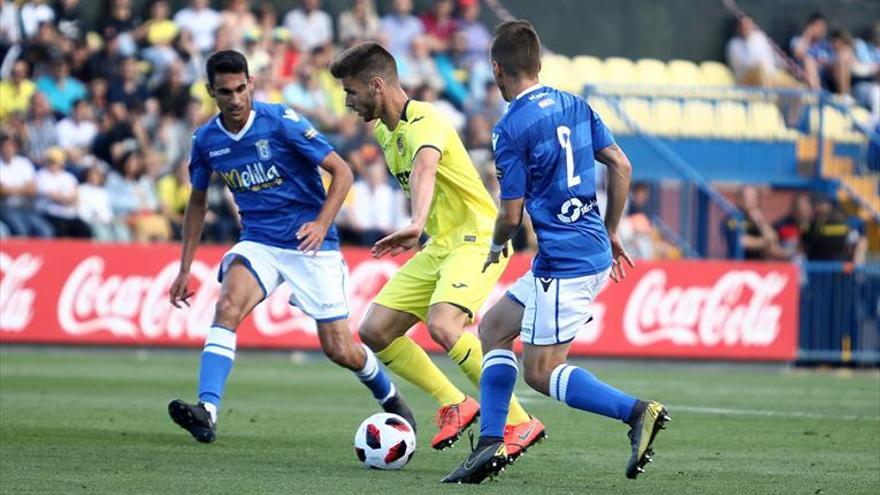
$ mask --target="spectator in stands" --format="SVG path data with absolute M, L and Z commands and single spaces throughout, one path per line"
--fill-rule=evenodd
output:
M 823 81 L 827 81 L 827 68 L 831 64 L 833 55 L 831 48 L 826 39 L 827 31 L 827 22 L 823 15 L 818 13 L 813 13 L 808 18 L 804 29 L 800 35 L 795 36 L 791 39 L 790 46 L 793 56 L 802 66 L 805 72 L 809 89 L 818 90 L 823 87 Z
M 808 194 L 804 193 L 798 193 L 792 199 L 791 206 L 788 214 L 773 225 L 778 239 L 778 247 L 773 254 L 773 258 L 792 260 L 796 260 L 803 256 L 803 238 L 809 232 L 813 219 L 813 207 Z
M 453 16 L 455 6 L 453 0 L 435 0 L 432 9 L 424 13 L 421 17 L 427 39 L 427 44 L 431 51 L 438 52 L 444 52 L 448 50 L 450 45 L 453 33 L 458 29 L 458 22 Z
M 339 37 L 340 43 L 344 46 L 350 46 L 358 41 L 370 39 L 374 39 L 378 36 L 380 28 L 380 22 L 375 10 L 374 0 L 355 0 L 350 10 L 343 11 L 339 16 L 338 21 Z
M 440 74 L 435 61 L 431 55 L 428 43 L 427 38 L 423 36 L 418 36 L 413 39 L 409 57 L 398 59 L 399 69 L 399 76 L 403 87 L 408 88 L 414 88 L 423 85 L 431 86 L 433 90 L 438 93 L 442 93 L 444 86 L 443 79 Z
M 26 123 L 24 140 L 25 140 L 28 157 L 37 164 L 43 164 L 45 152 L 50 148 L 58 145 L 59 143 L 56 127 L 56 121 L 53 115 L 48 100 L 42 92 L 35 92 L 31 100 L 30 116 Z
M 0 0 L 0 54 L 4 54 L 9 47 L 18 43 L 22 36 L 18 4 L 13 0 Z
M 233 48 L 239 50 L 243 49 L 244 43 L 244 36 L 246 32 L 256 30 L 260 32 L 256 17 L 251 11 L 248 0 L 227 0 L 226 9 L 221 12 L 221 25 L 225 27 L 228 31 Z
M 124 221 L 130 226 L 135 240 L 139 242 L 160 241 L 167 241 L 171 236 L 171 228 L 168 220 L 157 213 L 158 207 L 158 201 L 155 191 L 155 185 L 145 172 L 143 158 L 141 152 L 129 151 L 121 158 L 122 172 L 111 171 L 107 179 L 106 186 L 114 212 L 114 216 Z
M 380 158 L 367 165 L 364 177 L 360 178 L 354 183 L 352 191 L 354 203 L 352 207 L 353 217 L 353 226 L 359 237 L 359 244 L 365 246 L 371 246 L 380 239 L 388 235 L 405 222 L 404 202 L 400 195 L 399 191 L 390 186 L 387 168 Z
M 20 20 L 23 34 L 25 38 L 31 38 L 35 37 L 41 24 L 46 23 L 53 23 L 55 17 L 55 13 L 45 0 L 31 0 L 20 7 Z
M 491 148 L 491 139 L 492 125 L 482 114 L 474 114 L 467 118 L 466 132 L 464 138 L 466 148 L 471 159 L 481 176 L 488 169 L 494 169 L 493 156 Z
M 52 71 L 51 76 L 47 75 L 42 77 L 37 80 L 37 90 L 45 94 L 53 111 L 57 114 L 68 115 L 71 111 L 73 102 L 82 99 L 88 95 L 85 86 L 79 81 L 71 77 L 70 78 L 68 61 L 62 58 L 58 58 L 52 62 Z
M 123 59 L 119 77 L 109 82 L 107 100 L 112 104 L 120 103 L 129 109 L 139 106 L 143 106 L 149 96 L 146 85 L 142 82 L 137 60 L 133 57 L 127 57 Z
M 221 18 L 219 13 L 209 7 L 209 0 L 190 0 L 190 6 L 177 12 L 174 17 L 174 21 L 181 30 L 185 30 L 191 33 L 194 43 L 203 56 L 214 49 L 215 43 L 215 33 L 221 25 Z
M 140 37 L 146 41 L 147 45 L 140 53 L 141 57 L 150 65 L 151 73 L 148 83 L 149 88 L 155 88 L 166 78 L 173 63 L 179 60 L 180 56 L 173 45 L 179 31 L 177 25 L 169 18 L 170 10 L 167 0 L 155 0 L 150 7 L 150 17 L 139 29 Z
M 289 12 L 284 18 L 284 26 L 289 30 L 291 37 L 295 40 L 302 51 L 307 53 L 319 46 L 332 42 L 333 38 L 333 32 L 332 19 L 329 14 L 320 9 L 320 0 L 302 0 L 302 7 Z
M 192 189 L 189 177 L 188 160 L 184 159 L 177 162 L 172 173 L 160 178 L 157 184 L 157 194 L 161 212 L 170 222 L 172 228 L 174 239 L 181 239 L 184 212 Z M 209 212 L 206 217 L 206 221 L 210 222 L 212 214 Z
M 846 217 L 837 207 L 831 197 L 826 194 L 819 193 L 814 195 L 813 202 L 815 206 L 815 215 L 809 229 L 803 237 L 803 241 L 807 259 L 811 261 L 851 261 L 853 253 L 848 249 L 851 227 Z
M 62 45 L 62 40 L 53 24 L 49 22 L 43 22 L 39 26 L 36 36 L 26 39 L 22 46 L 22 50 L 20 58 L 28 63 L 31 69 L 32 78 L 36 79 L 51 72 L 51 62 L 55 59 L 65 55 L 61 49 Z
M 239 213 L 231 192 L 218 174 L 214 174 L 208 188 L 207 196 L 208 212 L 205 225 L 205 235 L 210 241 L 221 243 L 228 243 L 237 242 L 241 226 Z
M 461 16 L 457 26 L 456 32 L 461 34 L 464 46 L 460 55 L 462 59 L 461 63 L 467 67 L 473 67 L 478 64 L 487 64 L 489 59 L 488 54 L 491 38 L 491 34 L 486 26 L 479 20 L 480 12 L 480 2 L 476 0 L 460 0 Z
M 79 186 L 78 213 L 79 217 L 88 225 L 92 232 L 92 238 L 100 242 L 131 242 L 131 232 L 125 223 L 118 221 L 114 217 L 109 195 L 104 186 L 105 177 L 102 165 L 95 164 L 85 172 L 85 182 Z
M 388 36 L 388 48 L 395 57 L 404 57 L 408 55 L 414 38 L 424 34 L 424 29 L 421 21 L 412 14 L 413 7 L 412 0 L 394 0 L 392 6 L 392 11 L 383 17 L 381 23 L 384 34 Z
M 82 38 L 85 33 L 85 22 L 79 0 L 60 0 L 55 3 L 55 22 L 61 35 L 70 40 L 77 40 Z
M 32 98 L 36 90 L 36 84 L 28 78 L 28 65 L 26 61 L 20 59 L 14 62 L 11 73 L 11 79 L 0 79 L 0 122 L 3 122 L 13 114 L 26 115 L 29 106 Z
M 738 206 L 743 215 L 743 219 L 739 225 L 735 218 L 729 218 L 724 221 L 723 230 L 726 234 L 728 257 L 733 258 L 737 241 L 741 244 L 745 259 L 752 260 L 765 259 L 777 243 L 776 235 L 771 225 L 765 220 L 760 208 L 759 191 L 753 186 L 748 185 L 741 188 L 738 195 Z M 737 230 L 738 225 L 741 231 L 737 237 Z
M 97 79 L 102 79 L 105 81 L 109 81 L 119 76 L 121 64 L 124 57 L 120 49 L 119 35 L 113 29 L 109 29 L 103 32 L 103 49 L 92 54 L 86 63 L 86 71 L 88 74 L 88 82 Z
M 170 115 L 178 119 L 182 118 L 186 112 L 188 103 L 190 99 L 189 86 L 183 81 L 183 63 L 179 60 L 175 60 L 170 66 L 165 79 L 154 91 L 152 95 L 157 101 L 159 106 L 160 112 L 164 115 Z
M 141 19 L 135 18 L 131 4 L 131 0 L 110 0 L 109 9 L 104 11 L 110 15 L 103 20 L 101 31 L 105 33 L 111 32 L 115 33 L 118 38 L 120 52 L 125 56 L 132 56 L 136 54 L 137 48 L 137 27 L 141 25 Z
M 737 24 L 736 35 L 727 43 L 727 60 L 733 71 L 738 84 L 749 86 L 770 87 L 796 87 L 801 86 L 785 69 L 765 33 L 758 29 L 753 20 L 747 16 L 737 18 Z
M 856 79 L 853 83 L 853 96 L 859 104 L 871 110 L 872 122 L 875 124 L 880 123 L 880 23 L 878 21 L 865 39 L 856 39 L 853 46 L 855 61 L 852 71 Z
M 52 225 L 57 237 L 91 238 L 91 229 L 78 217 L 78 182 L 74 175 L 65 170 L 65 155 L 62 149 L 58 147 L 52 147 L 45 151 L 45 166 L 36 174 L 35 181 L 37 194 L 36 207 Z
M 53 236 L 54 230 L 49 222 L 39 215 L 34 207 L 34 199 L 36 194 L 35 173 L 35 168 L 31 161 L 18 153 L 18 145 L 15 138 L 5 133 L 0 133 L 0 220 L 6 227 L 11 235 L 48 238 Z
M 95 122 L 91 106 L 87 99 L 79 99 L 73 103 L 72 110 L 69 116 L 58 122 L 56 129 L 60 146 L 64 149 L 71 162 L 77 162 L 90 151 L 92 142 L 97 134 L 98 128 Z

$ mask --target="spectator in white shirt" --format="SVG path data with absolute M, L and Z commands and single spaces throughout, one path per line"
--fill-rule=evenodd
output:
M 390 186 L 387 168 L 381 160 L 376 160 L 366 167 L 364 178 L 356 181 L 353 187 L 353 193 L 354 199 L 352 207 L 353 212 L 352 227 L 359 235 L 359 244 L 367 246 L 373 244 L 393 231 L 403 223 L 406 215 L 402 196 L 399 192 Z
M 331 42 L 333 38 L 332 20 L 329 14 L 324 11 L 320 10 L 320 0 L 303 0 L 301 9 L 297 9 L 290 12 L 285 16 L 284 25 L 289 31 L 292 37 L 296 41 L 303 52 L 309 53 L 315 48 Z
M 737 34 L 727 43 L 727 59 L 739 84 L 750 86 L 769 87 L 798 87 L 798 83 L 785 69 L 766 35 L 756 27 L 752 19 L 746 15 L 737 19 Z
M 53 147 L 46 151 L 45 158 L 46 166 L 36 174 L 37 204 L 38 208 L 53 226 L 57 237 L 91 238 L 91 229 L 79 218 L 77 209 L 78 197 L 78 182 L 74 175 L 64 169 L 65 163 L 65 154 L 59 147 Z
M 35 168 L 31 161 L 27 158 L 18 154 L 18 144 L 12 136 L 5 134 L 0 134 L 0 221 L 8 227 L 11 235 L 48 238 L 53 236 L 54 232 L 52 225 L 34 210 L 34 198 L 36 193 L 35 176 Z
M 23 33 L 25 38 L 32 38 L 36 35 L 40 25 L 45 22 L 53 23 L 55 16 L 54 10 L 43 0 L 34 0 L 26 3 L 20 8 L 21 22 Z
M 131 242 L 131 233 L 128 227 L 122 222 L 115 220 L 108 191 L 104 188 L 104 173 L 101 165 L 95 164 L 86 171 L 85 182 L 79 186 L 78 209 L 79 216 L 92 230 L 94 239 L 100 242 Z
M 73 102 L 73 109 L 70 115 L 59 122 L 56 126 L 56 131 L 58 135 L 59 145 L 65 150 L 71 162 L 77 162 L 88 153 L 98 129 L 93 117 L 93 112 L 90 104 L 85 98 Z
M 197 47 L 204 54 L 209 52 L 214 48 L 215 42 L 215 32 L 220 27 L 222 20 L 220 14 L 208 6 L 208 0 L 191 0 L 190 6 L 179 11 L 174 17 L 174 21 L 180 29 L 190 32 Z
M 381 23 L 383 32 L 388 36 L 388 47 L 392 54 L 396 56 L 404 56 L 408 55 L 414 38 L 424 34 L 424 28 L 421 20 L 413 15 L 412 16 L 413 5 L 411 0 L 394 0 L 393 5 L 393 12 L 383 17 Z
M 0 47 L 16 44 L 20 41 L 21 36 L 21 32 L 19 20 L 18 7 L 14 0 L 0 0 Z

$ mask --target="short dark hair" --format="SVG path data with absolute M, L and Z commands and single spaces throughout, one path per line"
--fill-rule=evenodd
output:
M 531 23 L 526 20 L 515 20 L 504 22 L 497 26 L 494 33 L 491 49 L 491 58 L 503 69 L 505 73 L 513 77 L 530 76 L 535 76 L 540 72 L 541 64 L 541 45 L 539 37 Z
M 206 68 L 209 84 L 212 88 L 214 86 L 215 74 L 236 74 L 243 73 L 249 79 L 249 73 L 247 61 L 242 53 L 234 50 L 222 50 L 212 54 L 207 61 Z
M 349 48 L 337 55 L 330 65 L 330 71 L 333 76 L 338 79 L 353 77 L 365 80 L 378 76 L 391 82 L 397 82 L 398 76 L 395 59 L 387 49 L 379 43 L 374 41 L 365 41 Z
M 822 21 L 828 22 L 827 21 L 825 17 L 821 12 L 815 11 L 810 14 L 809 14 L 807 18 L 806 25 L 809 25 L 815 23 L 813 22 Z

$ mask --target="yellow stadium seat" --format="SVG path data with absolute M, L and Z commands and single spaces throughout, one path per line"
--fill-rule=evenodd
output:
M 604 62 L 604 73 L 607 82 L 615 84 L 632 84 L 637 82 L 637 77 L 634 63 L 628 59 L 617 57 L 609 57 Z
M 732 101 L 724 101 L 718 103 L 716 107 L 716 131 L 719 136 L 727 138 L 737 139 L 741 139 L 748 136 L 751 132 L 748 128 L 748 119 L 746 109 L 743 103 Z
M 735 85 L 735 80 L 731 71 L 727 66 L 718 62 L 710 61 L 705 61 L 700 64 L 700 76 L 698 80 L 699 84 L 705 86 L 731 86 Z
M 635 63 L 636 78 L 636 82 L 640 84 L 651 85 L 663 85 L 667 83 L 667 71 L 665 62 L 655 59 L 640 59 Z
M 605 97 L 597 96 L 592 96 L 588 102 L 591 107 L 600 117 L 608 128 L 616 135 L 632 134 L 632 130 L 621 117 L 618 111 L 616 111 L 611 103 Z
M 671 99 L 656 99 L 653 104 L 652 126 L 653 132 L 664 135 L 675 136 L 682 134 L 681 127 L 682 129 L 683 112 L 681 103 L 677 100 Z
M 643 98 L 631 97 L 626 97 L 621 99 L 621 107 L 626 116 L 634 122 L 639 129 L 649 132 L 653 132 L 652 111 L 651 105 L 648 100 Z
M 683 105 L 682 120 L 680 126 L 680 134 L 691 137 L 706 137 L 712 134 L 715 128 L 715 110 L 714 105 L 704 100 L 686 100 Z
M 582 92 L 582 87 L 573 75 L 571 60 L 567 56 L 552 54 L 554 55 L 545 55 L 542 59 L 542 63 L 541 78 L 544 83 L 562 90 L 578 94 Z
M 590 84 L 596 84 L 604 82 L 604 75 L 603 64 L 601 60 L 595 57 L 587 56 L 576 56 L 572 61 L 572 70 L 579 83 L 583 85 Z
M 667 65 L 667 75 L 668 83 L 673 85 L 686 86 L 695 85 L 699 84 L 700 74 L 700 69 L 695 63 L 685 60 L 672 60 Z

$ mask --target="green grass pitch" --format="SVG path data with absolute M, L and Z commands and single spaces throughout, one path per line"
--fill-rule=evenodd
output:
M 364 470 L 357 461 L 352 448 L 352 436 L 360 421 L 378 408 L 353 375 L 314 355 L 296 361 L 280 353 L 240 352 L 227 389 L 216 444 L 199 445 L 167 418 L 166 403 L 174 397 L 193 400 L 199 352 L 75 350 L 0 347 L 0 493 L 237 493 L 378 494 L 429 493 L 475 493 L 822 494 L 880 494 L 880 378 L 876 372 L 842 373 L 734 366 L 592 361 L 583 362 L 602 379 L 642 397 L 656 398 L 668 404 L 673 422 L 656 440 L 657 459 L 637 481 L 626 480 L 623 474 L 629 448 L 623 424 L 570 409 L 526 389 L 521 383 L 517 389 L 527 408 L 545 422 L 550 436 L 494 481 L 478 486 L 447 486 L 437 483 L 469 452 L 467 439 L 442 454 L 427 447 L 433 428 L 434 403 L 407 384 L 400 385 L 420 420 L 419 450 L 404 471 L 388 472 Z M 441 355 L 434 358 L 470 393 L 474 391 Z

